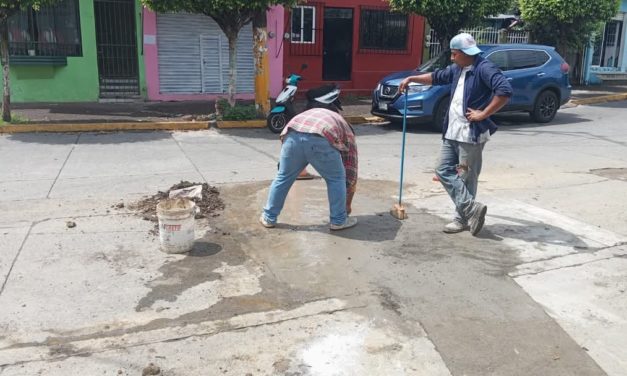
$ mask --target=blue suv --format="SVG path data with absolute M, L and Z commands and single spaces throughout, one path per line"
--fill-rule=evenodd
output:
M 569 66 L 553 47 L 529 44 L 505 44 L 501 45 L 479 45 L 482 55 L 501 69 L 513 87 L 513 96 L 501 112 L 512 111 L 528 111 L 534 121 L 540 123 L 550 122 L 554 117 L 559 107 L 570 100 L 571 86 L 569 80 Z M 372 114 L 390 121 L 401 121 L 403 116 L 405 97 L 398 92 L 398 86 L 403 79 L 409 76 L 433 71 L 439 68 L 444 68 L 450 64 L 450 52 L 447 51 L 428 61 L 415 70 L 394 73 L 383 78 L 374 91 L 372 99 Z M 450 97 L 450 85 L 432 86 L 411 83 L 408 89 L 407 122 L 432 121 L 434 131 L 441 131 L 445 115 L 448 110 Z

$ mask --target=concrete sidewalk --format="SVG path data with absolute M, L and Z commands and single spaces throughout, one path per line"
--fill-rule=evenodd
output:
M 30 123 L 85 123 L 108 122 L 176 122 L 193 121 L 206 122 L 215 110 L 215 103 L 211 101 L 150 102 L 141 101 L 124 103 L 46 103 L 14 104 L 12 108 L 14 112 L 14 116 L 26 120 Z M 346 117 L 370 117 L 370 98 L 349 98 L 345 102 L 342 114 Z M 297 102 L 295 106 L 298 110 L 304 108 L 304 102 Z
M 42 125 L 32 131 L 56 130 L 67 131 L 72 130 L 72 125 L 81 124 L 84 129 L 73 129 L 78 130 L 145 129 L 168 129 L 177 130 L 206 128 L 208 115 L 214 112 L 215 103 L 210 101 L 156 102 L 148 102 L 141 101 L 126 103 L 47 103 L 13 104 L 14 115 L 28 122 Z M 571 102 L 567 107 L 584 104 L 623 100 L 627 100 L 627 86 L 616 86 L 598 85 L 596 86 L 574 87 Z M 350 97 L 344 99 L 344 109 L 341 113 L 354 124 L 370 122 L 375 118 L 370 114 L 371 104 L 370 97 Z M 297 103 L 298 108 L 303 107 L 304 103 Z M 105 123 L 118 123 L 116 127 Z M 263 120 L 256 125 L 263 127 Z

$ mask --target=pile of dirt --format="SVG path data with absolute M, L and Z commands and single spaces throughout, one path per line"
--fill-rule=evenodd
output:
M 195 219 L 220 216 L 219 212 L 223 210 L 225 206 L 223 200 L 219 197 L 220 193 L 218 189 L 205 183 L 194 183 L 186 181 L 182 181 L 172 186 L 166 191 L 160 191 L 156 194 L 145 198 L 137 202 L 128 205 L 129 209 L 136 211 L 144 220 L 153 221 L 157 226 L 158 218 L 157 220 L 156 206 L 162 200 L 169 198 L 170 191 L 187 188 L 193 186 L 202 185 L 202 198 L 189 198 L 194 201 L 199 210 L 195 217 Z M 119 204 L 114 207 L 119 208 L 124 207 Z

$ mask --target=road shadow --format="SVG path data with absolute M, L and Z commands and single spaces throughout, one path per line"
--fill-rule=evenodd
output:
M 191 251 L 186 254 L 186 256 L 191 257 L 206 257 L 213 256 L 217 254 L 222 251 L 222 246 L 203 239 L 198 239 L 200 240 L 196 240 Z
M 305 232 L 328 233 L 332 236 L 335 236 L 347 239 L 369 242 L 382 242 L 396 239 L 399 230 L 400 230 L 402 223 L 391 216 L 387 213 L 378 213 L 371 215 L 367 215 L 353 216 L 358 219 L 358 224 L 351 228 L 337 231 L 330 230 L 328 224 L 312 225 L 298 225 L 287 223 L 277 223 L 276 229 L 288 230 L 300 232 Z
M 99 144 L 104 145 L 117 144 L 138 143 L 171 139 L 171 132 L 167 131 L 117 131 L 115 132 L 86 132 L 76 133 L 72 132 L 64 133 L 48 133 L 44 132 L 40 133 L 13 133 L 7 136 L 8 139 L 24 143 L 28 143 L 54 145 L 82 144 L 93 145 Z
M 207 115 L 215 111 L 215 101 L 168 101 L 154 102 L 134 101 L 136 102 L 118 103 L 82 102 L 74 103 L 21 103 L 13 104 L 12 109 L 27 112 L 31 110 L 46 111 L 51 114 L 80 115 L 98 116 L 100 119 L 89 119 L 93 121 L 104 120 L 120 117 L 136 118 L 157 117 L 179 117 L 185 115 Z M 247 104 L 247 101 L 237 101 L 241 104 Z
M 243 128 L 221 129 L 217 128 L 217 131 L 221 134 L 225 135 L 244 139 L 267 140 L 276 140 L 278 143 L 280 139 L 279 137 L 280 135 L 272 132 L 266 127 L 262 128 Z
M 574 249 L 579 250 L 585 250 L 590 248 L 587 243 L 580 239 L 579 236 L 554 225 L 505 216 L 491 215 L 489 216 L 512 223 L 504 223 L 485 225 L 482 231 L 476 236 L 479 238 L 498 241 L 502 241 L 506 238 L 513 239 L 517 239 L 529 243 L 539 243 L 563 246 L 570 246 Z
M 618 101 L 614 102 L 609 102 L 597 104 L 590 105 L 590 106 L 597 107 L 608 108 L 612 108 L 627 109 L 627 101 Z
M 524 112 L 517 112 L 497 114 L 493 118 L 495 122 L 501 129 L 506 131 L 508 130 L 527 129 L 540 128 L 544 129 L 556 126 L 570 124 L 576 124 L 590 122 L 594 120 L 582 117 L 578 114 L 565 111 L 559 111 L 551 122 L 547 123 L 536 123 L 531 120 L 529 114 Z
M 264 127 L 265 128 L 252 128 L 254 129 L 247 128 L 217 129 L 220 134 L 246 139 L 267 140 L 279 140 L 279 134 L 272 133 L 268 128 Z M 375 135 L 388 133 L 391 131 L 398 131 L 393 127 L 389 127 L 389 123 L 379 123 L 377 124 L 369 124 L 355 125 L 353 126 L 356 136 L 360 136 Z M 402 130 L 401 126 L 400 130 Z
M 380 212 L 370 215 L 363 215 L 355 216 L 358 221 L 357 225 L 352 228 L 339 231 L 330 231 L 331 235 L 347 239 L 369 242 L 377 242 L 390 241 L 396 239 L 399 231 L 402 225 L 401 221 L 394 218 L 387 212 Z
M 419 122 L 417 123 L 408 123 L 406 127 L 407 133 L 416 134 L 438 134 L 441 132 L 433 131 L 431 122 Z M 383 122 L 374 126 L 382 131 L 388 131 L 402 132 L 403 127 L 402 122 Z

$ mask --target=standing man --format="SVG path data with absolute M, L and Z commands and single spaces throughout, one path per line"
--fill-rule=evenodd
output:
M 449 110 L 443 125 L 443 138 L 440 161 L 435 173 L 455 204 L 456 212 L 454 220 L 443 228 L 445 233 L 457 233 L 469 229 L 472 235 L 477 235 L 484 225 L 487 206 L 475 200 L 477 192 L 478 179 L 482 165 L 482 151 L 486 142 L 497 129 L 490 117 L 504 106 L 512 95 L 512 88 L 507 79 L 494 64 L 480 56 L 481 51 L 470 34 L 462 33 L 457 35 L 450 41 L 451 57 L 453 64 L 444 69 L 437 70 L 431 73 L 408 77 L 401 82 L 399 89 L 402 93 L 412 81 L 427 85 L 442 85 L 451 84 L 450 103 Z
M 330 230 L 341 230 L 352 227 L 357 224 L 357 219 L 348 216 L 351 211 L 351 204 L 356 189 L 357 177 L 357 151 L 354 132 L 352 128 L 341 115 L 331 110 L 323 108 L 313 108 L 294 117 L 286 126 L 281 134 L 282 146 L 278 173 L 271 185 L 267 201 L 259 221 L 265 228 L 271 228 L 275 226 L 289 190 L 301 171 L 310 163 L 326 181 L 330 212 Z

